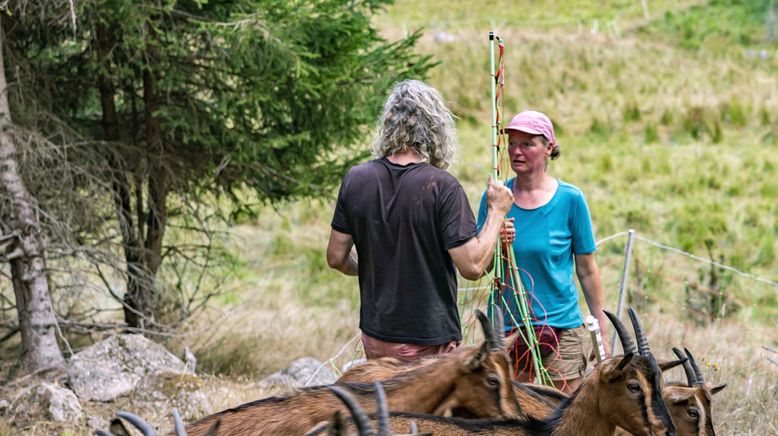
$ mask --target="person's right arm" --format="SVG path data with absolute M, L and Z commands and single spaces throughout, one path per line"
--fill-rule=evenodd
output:
M 354 276 L 358 275 L 358 260 L 357 253 L 354 247 L 352 235 L 340 232 L 332 228 L 327 249 L 327 262 L 329 267 L 337 270 L 346 275 Z
M 512 192 L 499 181 L 490 180 L 487 190 L 486 199 L 488 211 L 483 225 L 478 235 L 461 245 L 450 249 L 448 251 L 461 275 L 468 280 L 476 280 L 483 276 L 492 262 L 494 249 L 498 240 L 503 223 L 503 219 L 510 209 L 514 200 Z

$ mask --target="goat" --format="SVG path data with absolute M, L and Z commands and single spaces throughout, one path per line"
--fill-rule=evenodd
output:
M 712 396 L 725 388 L 727 384 L 720 384 L 712 387 L 705 384 L 702 374 L 693 356 L 688 349 L 684 349 L 685 353 L 674 347 L 673 351 L 679 359 L 685 359 L 683 366 L 687 379 L 687 385 L 673 384 L 666 387 L 663 392 L 663 396 L 670 410 L 671 415 L 676 426 L 678 436 L 715 436 L 715 432 L 712 424 L 711 405 Z
M 329 387 L 346 405 L 351 412 L 351 423 L 357 430 L 359 436 L 373 435 L 370 425 L 370 419 L 358 404 L 344 388 L 335 385 Z M 376 436 L 391 436 L 389 416 L 386 410 L 386 398 L 383 393 L 380 382 L 375 382 L 377 409 L 375 414 L 376 426 Z M 335 412 L 329 423 L 311 430 L 310 435 L 320 434 L 326 430 L 328 436 L 343 436 L 349 434 L 347 429 L 348 423 L 344 421 L 339 412 Z M 541 385 L 530 385 L 526 386 L 514 380 L 514 387 L 528 391 L 528 395 L 537 395 L 539 402 L 547 401 L 531 389 L 537 386 L 541 388 L 554 389 Z M 418 433 L 418 427 L 412 418 L 408 424 L 408 430 L 411 435 L 430 435 L 433 433 Z M 558 390 L 560 401 L 568 396 Z
M 117 411 L 117 417 L 112 420 L 109 427 L 110 432 L 106 432 L 102 430 L 96 430 L 95 433 L 98 436 L 130 436 L 130 433 L 119 418 L 123 418 L 129 422 L 145 436 L 157 436 L 156 432 L 146 421 L 134 414 L 124 411 Z M 187 436 L 183 422 L 177 409 L 175 407 L 172 412 L 174 419 L 174 424 L 175 436 Z M 215 436 L 222 421 L 216 420 L 209 429 L 205 432 L 204 436 Z
M 370 419 L 351 394 L 343 387 L 335 385 L 329 387 L 340 399 L 348 408 L 352 415 L 352 420 L 357 429 L 359 436 L 392 436 L 392 433 L 388 415 L 385 393 L 380 382 L 375 382 L 376 402 L 377 410 L 375 416 L 377 422 L 375 434 L 370 426 Z M 339 411 L 336 411 L 329 423 L 325 425 L 328 436 L 347 436 L 346 425 Z M 426 436 L 430 436 L 430 433 L 419 434 L 415 425 L 415 423 L 411 423 L 411 427 L 409 435 Z M 319 426 L 313 432 L 321 431 Z
M 484 314 L 480 312 L 479 316 L 486 339 L 480 347 L 464 347 L 436 359 L 432 363 L 398 375 L 384 382 L 389 406 L 392 410 L 410 412 L 439 414 L 456 408 L 464 408 L 477 417 L 503 417 L 516 416 L 521 412 L 510 384 L 511 365 L 509 356 L 502 349 L 502 342 L 497 339 Z M 202 435 L 215 419 L 221 419 L 220 431 L 226 434 L 301 434 L 315 425 L 329 418 L 335 409 L 345 413 L 346 408 L 328 388 L 319 386 L 304 389 L 284 397 L 274 397 L 252 402 L 209 416 L 189 425 L 186 429 L 190 436 Z M 375 389 L 369 385 L 348 385 L 362 407 L 371 412 L 375 411 L 375 406 L 368 401 Z
M 417 423 L 420 430 L 443 435 L 458 435 L 485 434 L 522 436 L 533 435 L 564 435 L 583 434 L 598 436 L 612 435 L 617 425 L 638 436 L 649 435 L 675 436 L 675 430 L 666 406 L 661 397 L 662 387 L 661 370 L 650 351 L 641 324 L 631 307 L 629 312 L 638 343 L 637 349 L 620 320 L 609 312 L 605 312 L 613 324 L 626 354 L 607 359 L 597 365 L 585 376 L 581 385 L 571 396 L 560 403 L 550 418 L 540 420 L 531 418 L 504 420 L 467 420 L 409 413 L 390 413 L 390 421 L 396 430 L 403 431 L 409 428 L 412 420 Z
M 523 418 L 528 417 L 538 419 L 544 419 L 549 417 L 557 405 L 569 396 L 556 388 L 512 381 L 513 390 L 521 411 L 518 416 L 507 416 L 511 418 Z M 408 371 L 434 363 L 439 356 L 432 356 L 408 365 L 394 358 L 381 358 L 367 361 L 351 367 L 340 377 L 336 383 L 370 383 L 376 381 L 386 380 Z M 495 332 L 502 332 L 501 311 L 495 311 Z M 507 352 L 519 335 L 515 334 L 509 338 L 503 343 L 503 347 Z M 473 417 L 459 409 L 443 414 L 447 415 L 451 414 L 462 417 Z M 498 336 L 494 341 L 500 341 Z

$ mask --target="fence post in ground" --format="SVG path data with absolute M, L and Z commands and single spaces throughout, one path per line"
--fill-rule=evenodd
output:
M 628 277 L 629 266 L 631 258 L 633 238 L 635 231 L 634 229 L 629 229 L 627 233 L 627 241 L 625 247 L 625 257 L 622 272 L 622 276 L 619 291 L 618 302 L 617 306 L 616 317 L 620 318 L 623 311 L 624 299 Z M 611 351 L 611 355 L 615 355 L 616 339 L 617 335 L 612 335 L 610 347 Z

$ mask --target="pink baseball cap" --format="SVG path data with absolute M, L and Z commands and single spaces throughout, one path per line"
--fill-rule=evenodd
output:
M 536 111 L 529 110 L 520 113 L 514 116 L 510 122 L 505 128 L 505 130 L 515 130 L 524 132 L 535 135 L 541 135 L 550 141 L 557 145 L 554 133 L 553 125 L 550 119 L 544 113 Z

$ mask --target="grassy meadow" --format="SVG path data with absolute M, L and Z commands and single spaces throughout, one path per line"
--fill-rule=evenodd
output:
M 637 1 L 579 2 L 490 1 L 475 9 L 466 2 L 399 2 L 377 18 L 377 24 L 389 39 L 422 27 L 426 32 L 419 49 L 440 61 L 428 82 L 439 89 L 457 116 L 461 148 L 452 171 L 462 182 L 476 208 L 490 168 L 488 32 L 492 27 L 505 42 L 505 117 L 529 107 L 544 111 L 555 121 L 563 156 L 550 164 L 551 173 L 584 189 L 591 209 L 598 240 L 633 228 L 643 239 L 636 240 L 629 284 L 631 302 L 643 316 L 653 348 L 660 357 L 671 358 L 671 346 L 687 346 L 700 358 L 710 382 L 727 382 L 730 386 L 714 400 L 715 424 L 721 434 L 778 434 L 778 401 L 771 392 L 778 386 L 778 357 L 769 351 L 778 345 L 778 287 L 657 247 L 651 240 L 776 282 L 778 267 L 778 182 L 778 52 L 776 42 L 767 43 L 764 22 L 753 19 L 754 2 L 651 1 L 648 20 Z M 202 363 L 221 375 L 213 379 L 216 386 L 240 376 L 252 380 L 230 393 L 224 407 L 254 398 L 256 391 L 245 387 L 297 357 L 312 354 L 323 361 L 337 355 L 335 367 L 359 353 L 355 342 L 341 349 L 357 332 L 357 281 L 327 269 L 324 256 L 334 198 L 267 208 L 258 221 L 235 228 L 248 280 L 236 295 L 241 304 L 225 304 L 227 319 L 199 350 Z M 609 304 L 615 307 L 626 238 L 623 234 L 600 244 L 598 257 Z M 460 282 L 463 289 L 485 285 L 481 283 Z M 462 300 L 471 299 L 473 291 L 463 290 Z M 767 59 L 751 54 L 766 49 Z M 680 370 L 666 378 L 682 379 Z M 739 35 L 725 24 L 734 22 Z
M 590 205 L 598 241 L 614 235 L 599 246 L 598 258 L 609 305 L 615 308 L 627 228 L 637 231 L 629 283 L 629 301 L 642 315 L 655 354 L 670 359 L 672 346 L 687 346 L 702 362 L 707 382 L 730 384 L 714 401 L 715 424 L 719 434 L 778 434 L 778 398 L 778 356 L 769 351 L 778 348 L 778 258 L 778 176 L 778 43 L 768 41 L 764 21 L 767 2 L 651 1 L 648 20 L 638 1 L 577 2 L 491 1 L 475 9 L 468 2 L 400 1 L 375 20 L 387 38 L 424 28 L 420 49 L 440 62 L 428 82 L 439 89 L 458 118 L 460 149 L 452 171 L 461 181 L 476 208 L 490 168 L 488 31 L 494 29 L 505 42 L 505 117 L 529 107 L 544 111 L 555 121 L 563 156 L 550 164 L 550 173 L 582 188 Z M 343 347 L 357 333 L 358 283 L 327 268 L 324 257 L 335 193 L 331 198 L 264 209 L 259 220 L 235 228 L 244 274 L 231 300 L 191 327 L 204 366 L 218 376 L 212 379 L 215 403 L 225 391 L 224 408 L 257 397 L 255 381 L 297 357 L 310 354 L 322 360 L 335 356 L 334 367 L 347 361 L 360 351 L 354 341 Z M 487 284 L 485 279 L 478 283 L 460 282 L 468 318 L 473 303 L 486 299 L 482 290 L 469 290 Z M 731 271 L 711 267 L 706 258 L 765 279 L 768 283 Z M 237 377 L 248 380 L 240 389 L 221 389 Z M 666 377 L 668 381 L 684 378 L 678 369 Z M 698 259 L 663 248 L 659 244 L 696 255 Z
M 547 113 L 554 121 L 563 156 L 549 164 L 549 173 L 581 188 L 586 195 L 599 241 L 597 256 L 609 306 L 615 310 L 627 228 L 637 231 L 628 285 L 630 303 L 638 309 L 657 357 L 670 359 L 672 346 L 687 346 L 701 362 L 707 382 L 730 384 L 713 402 L 714 424 L 719 435 L 778 435 L 778 367 L 778 345 L 778 135 L 778 40 L 769 41 L 765 20 L 769 0 L 651 0 L 645 10 L 639 0 L 574 1 L 492 0 L 483 2 L 402 0 L 376 17 L 376 24 L 389 39 L 423 27 L 425 32 L 418 49 L 440 61 L 427 81 L 439 90 L 457 116 L 460 147 L 451 171 L 462 183 L 476 209 L 490 168 L 488 31 L 493 29 L 505 42 L 505 117 L 530 107 Z M 257 382 L 301 356 L 313 356 L 336 367 L 360 354 L 358 341 L 347 343 L 358 334 L 358 281 L 327 268 L 325 251 L 337 187 L 331 197 L 259 208 L 259 218 L 229 227 L 228 251 L 233 255 L 233 267 L 220 285 L 223 293 L 184 327 L 184 336 L 167 344 L 175 351 L 187 345 L 195 351 L 215 411 L 273 394 Z M 485 280 L 477 283 L 459 281 L 470 318 L 472 302 L 483 301 Z M 707 258 L 745 273 L 710 266 Z M 673 370 L 665 380 L 683 379 L 682 370 Z M 667 247 L 698 256 L 693 258 Z

